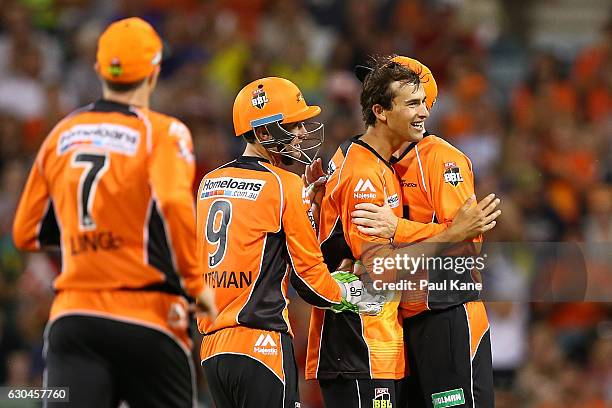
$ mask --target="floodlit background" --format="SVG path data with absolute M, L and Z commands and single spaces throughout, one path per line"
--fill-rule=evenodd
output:
M 612 252 L 612 7 L 608 0 L 207 0 L 0 0 L 0 385 L 35 386 L 42 384 L 42 334 L 52 296 L 51 283 L 59 270 L 58 259 L 41 254 L 21 255 L 11 243 L 11 226 L 17 201 L 37 148 L 51 127 L 68 112 L 99 97 L 100 87 L 92 67 L 98 35 L 109 22 L 127 16 L 141 16 L 153 24 L 166 42 L 162 74 L 152 108 L 182 119 L 191 129 L 196 147 L 198 180 L 207 172 L 240 153 L 242 144 L 233 136 L 231 109 L 234 96 L 244 84 L 262 76 L 283 76 L 297 83 L 309 103 L 322 105 L 326 136 L 322 157 L 328 158 L 343 140 L 363 131 L 358 104 L 360 85 L 351 72 L 353 65 L 366 62 L 368 55 L 395 53 L 419 59 L 432 69 L 441 91 L 426 128 L 462 149 L 474 163 L 478 195 L 494 191 L 504 199 L 501 224 L 485 238 L 490 241 L 576 241 L 601 245 L 604 257 Z M 489 303 L 498 407 L 603 407 L 612 405 L 612 324 L 610 303 L 498 303 Z M 541 270 L 526 253 L 510 252 L 491 265 L 496 291 L 521 291 Z M 294 296 L 293 312 L 296 350 L 302 374 L 310 309 Z M 317 384 L 301 383 L 303 407 L 321 407 Z M 610 300 L 612 273 L 605 263 L 593 265 Z M 210 406 L 204 378 L 199 378 L 201 405 Z

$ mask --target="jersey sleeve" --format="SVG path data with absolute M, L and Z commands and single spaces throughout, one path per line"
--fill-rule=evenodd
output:
M 197 262 L 196 248 L 195 215 L 194 202 L 191 189 L 195 173 L 195 168 L 191 135 L 187 127 L 178 121 L 172 121 L 166 126 L 162 126 L 159 133 L 154 141 L 149 163 L 150 180 L 154 198 L 157 202 L 166 224 L 167 231 L 178 270 L 183 280 L 183 286 L 189 295 L 196 296 L 200 293 L 204 286 L 203 278 Z
M 425 177 L 430 187 L 430 199 L 434 208 L 436 219 L 441 223 L 449 223 L 459 209 L 465 202 L 468 198 L 474 194 L 474 177 L 471 162 L 464 154 L 450 146 L 444 145 L 440 145 L 432 152 L 432 159 L 427 163 Z M 473 242 L 482 242 L 482 235 L 473 239 Z
M 439 224 L 434 222 L 426 224 L 417 222 L 402 218 L 399 218 L 394 237 L 394 242 L 404 243 L 419 242 L 438 234 L 444 231 L 449 226 L 445 223 Z
M 284 199 L 285 203 L 282 215 L 282 224 L 286 239 L 289 261 L 293 269 L 293 273 L 291 277 L 291 283 L 301 297 L 313 306 L 324 307 L 341 302 L 341 293 L 338 285 L 331 275 L 327 267 L 323 261 L 323 257 L 312 225 L 304 206 L 302 198 L 302 183 L 299 177 L 288 176 L 283 179 Z
M 13 238 L 15 246 L 22 250 L 60 249 L 60 233 L 56 219 L 53 205 L 46 180 L 43 173 L 43 160 L 46 144 L 43 144 L 32 167 L 17 208 L 13 225 Z

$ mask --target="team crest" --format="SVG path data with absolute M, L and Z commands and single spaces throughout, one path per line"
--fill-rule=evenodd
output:
M 445 168 L 444 173 L 444 179 L 445 183 L 449 183 L 453 186 L 457 186 L 460 183 L 464 181 L 460 172 L 459 168 L 455 162 L 447 162 L 443 164 Z
M 391 396 L 388 388 L 374 388 L 374 398 L 372 401 L 372 408 L 393 408 L 391 400 Z
M 263 85 L 261 83 L 255 91 L 253 91 L 252 104 L 253 106 L 258 108 L 259 109 L 263 109 L 264 107 L 269 101 L 265 92 L 263 89 Z

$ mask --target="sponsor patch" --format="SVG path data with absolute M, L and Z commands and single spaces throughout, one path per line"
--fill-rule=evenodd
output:
M 387 198 L 387 202 L 391 208 L 395 208 L 399 206 L 400 202 L 398 194 L 397 193 Z
M 401 186 L 404 187 L 408 187 L 412 188 L 417 187 L 417 184 L 414 182 L 410 182 L 406 180 L 402 179 L 400 181 Z
M 76 125 L 61 133 L 58 139 L 57 148 L 57 156 L 62 155 L 77 148 L 99 148 L 111 152 L 132 156 L 137 152 L 140 141 L 140 133 L 132 128 L 120 125 L 107 123 L 101 123 L 97 124 L 82 124 Z
M 205 179 L 200 196 L 200 200 L 210 198 L 224 197 L 233 198 L 239 198 L 251 200 L 257 200 L 266 182 L 265 180 L 251 179 L 246 179 L 226 177 L 220 177 L 222 178 Z
M 117 58 L 113 58 L 108 68 L 109 74 L 114 77 L 118 77 L 119 76 L 123 73 L 123 69 L 121 63 L 121 61 Z
M 459 168 L 455 162 L 447 162 L 443 164 L 445 169 L 444 172 L 444 179 L 445 183 L 448 183 L 454 186 L 456 186 L 460 183 L 464 181 L 460 172 Z
M 253 107 L 257 107 L 259 109 L 263 109 L 264 107 L 269 101 L 265 91 L 264 92 L 263 86 L 261 83 L 255 91 L 253 91 L 252 98 L 252 105 Z
M 360 178 L 354 190 L 354 199 L 376 199 L 377 196 L 376 191 L 370 179 L 362 179 Z
M 444 408 L 456 406 L 465 404 L 465 400 L 463 388 L 456 389 L 447 391 L 434 394 L 431 395 L 432 400 L 434 408 Z
M 331 177 L 331 176 L 336 170 L 336 162 L 335 164 L 333 160 L 330 160 L 328 165 L 327 166 L 327 175 Z
M 327 175 L 330 176 L 336 171 L 337 167 L 335 163 L 331 160 L 330 160 L 328 164 L 328 166 Z
M 253 352 L 262 354 L 267 355 L 277 355 L 278 351 L 277 346 L 270 334 L 265 334 L 261 333 L 254 346 Z
M 393 408 L 391 400 L 391 396 L 388 388 L 374 388 L 374 398 L 372 401 L 372 408 Z

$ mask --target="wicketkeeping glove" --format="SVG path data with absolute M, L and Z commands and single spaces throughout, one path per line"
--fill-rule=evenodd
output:
M 375 315 L 379 314 L 385 304 L 378 301 L 365 290 L 362 283 L 357 276 L 349 272 L 337 271 L 332 273 L 332 277 L 337 281 L 340 286 L 343 293 L 343 299 L 339 305 L 334 305 L 329 309 L 338 313 L 346 311 L 350 311 L 356 313 L 368 315 Z

